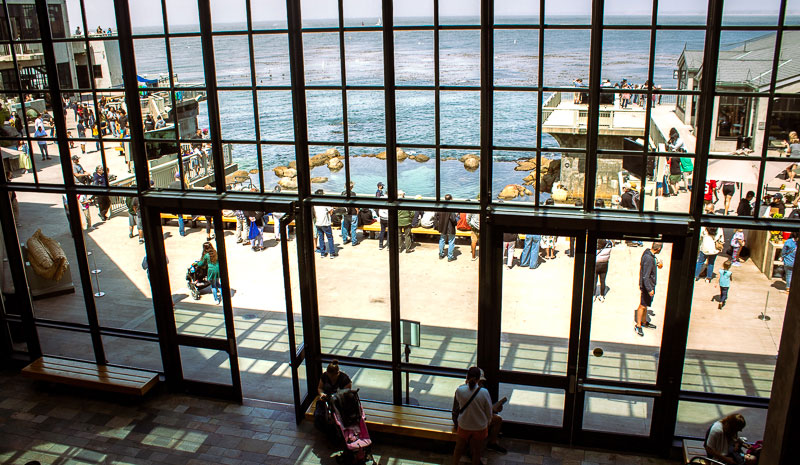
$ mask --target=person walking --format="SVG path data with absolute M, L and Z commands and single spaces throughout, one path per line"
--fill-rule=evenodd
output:
M 699 252 L 695 270 L 695 281 L 699 280 L 703 266 L 707 261 L 706 276 L 707 283 L 710 283 L 713 277 L 714 263 L 717 256 L 722 250 L 724 246 L 722 229 L 715 227 L 701 227 Z
M 99 212 L 100 218 L 105 222 L 108 218 L 108 214 L 111 207 L 111 199 L 106 195 L 97 195 L 94 196 Z M 102 165 L 97 165 L 95 171 L 92 176 L 92 184 L 96 186 L 108 187 L 108 170 L 104 169 Z
M 379 209 L 378 214 L 380 227 L 379 238 L 379 249 L 382 250 L 385 248 L 384 241 L 385 239 L 388 246 L 388 209 Z
M 733 266 L 741 266 L 739 255 L 740 255 L 742 248 L 746 245 L 746 241 L 744 235 L 743 230 L 740 228 L 735 230 L 735 232 L 730 242 L 730 244 L 732 247 L 731 261 L 733 262 Z
M 259 211 L 248 211 L 244 214 L 248 217 L 249 223 L 249 227 L 248 242 L 252 243 L 251 249 L 256 252 L 264 249 L 263 242 L 264 213 Z
M 639 284 L 640 292 L 640 303 L 635 312 L 634 330 L 640 337 L 644 336 L 642 328 L 656 329 L 656 326 L 647 321 L 647 308 L 651 306 L 657 283 L 657 269 L 663 266 L 657 259 L 656 255 L 660 253 L 662 249 L 662 242 L 653 242 L 650 249 L 645 249 L 640 260 Z
M 38 138 L 37 143 L 38 143 L 42 161 L 51 159 L 48 153 L 47 145 L 47 141 L 42 139 L 48 135 L 45 130 L 43 125 L 41 126 L 37 126 L 34 135 L 34 137 Z
M 785 292 L 789 294 L 792 278 L 792 274 L 796 256 L 797 248 L 798 232 L 792 232 L 789 238 L 785 241 L 781 251 L 781 256 L 784 266 L 784 277 L 786 285 Z
M 322 258 L 327 257 L 330 253 L 331 258 L 335 258 L 337 255 L 333 240 L 331 215 L 333 208 L 329 206 L 319 205 L 314 205 L 313 210 L 315 217 L 315 224 L 319 238 L 318 246 L 321 252 Z M 317 195 L 322 195 L 323 193 L 321 189 L 316 192 Z M 327 237 L 327 248 L 325 241 Z
M 200 264 L 207 266 L 207 279 L 210 284 L 215 302 L 219 305 L 222 301 L 222 297 L 220 291 L 219 264 L 217 252 L 214 248 L 210 241 L 203 244 L 203 253 Z
M 444 247 L 446 242 L 448 246 L 447 257 L 449 263 L 455 260 L 454 252 L 455 246 L 455 228 L 458 218 L 458 214 L 444 211 L 436 213 L 435 224 L 437 230 L 440 234 L 439 241 L 439 260 L 445 257 Z M 451 194 L 445 194 L 445 201 L 452 201 Z
M 730 270 L 732 264 L 731 260 L 726 260 L 723 264 L 722 269 L 719 274 L 719 279 L 718 283 L 720 290 L 718 309 L 722 309 L 725 305 L 727 300 L 729 290 L 731 283 L 732 277 L 732 273 Z
M 459 464 L 467 446 L 470 446 L 472 464 L 477 465 L 481 464 L 481 456 L 483 452 L 484 442 L 488 439 L 489 427 L 492 417 L 492 403 L 488 390 L 479 386 L 481 375 L 481 369 L 477 367 L 472 367 L 468 370 L 465 384 L 457 388 L 454 395 L 453 410 L 453 417 L 457 427 L 457 438 L 453 458 L 453 465 Z
M 555 250 L 556 236 L 545 235 L 541 237 L 541 241 L 540 246 L 545 252 L 545 259 L 549 260 L 555 258 Z
M 607 288 L 606 283 L 606 278 L 608 271 L 608 267 L 613 246 L 613 242 L 606 239 L 597 239 L 597 246 L 595 263 L 594 296 L 595 300 L 599 300 L 600 302 L 604 302 Z M 597 291 L 598 279 L 600 286 L 599 292 Z
M 539 253 L 542 236 L 537 234 L 525 234 L 525 237 L 522 251 L 520 259 L 520 266 L 525 267 L 526 265 L 530 269 L 534 269 L 538 268 L 540 260 Z
M 512 269 L 513 265 L 515 246 L 517 238 L 517 234 L 513 233 L 503 233 L 503 242 L 504 260 L 508 269 Z
M 248 219 L 243 210 L 235 210 L 234 212 L 236 219 L 236 243 L 239 244 L 243 243 L 246 240 L 243 238 L 243 234 L 247 236 L 249 243 L 249 232 L 247 229 L 248 223 Z M 180 219 L 183 215 L 178 215 Z

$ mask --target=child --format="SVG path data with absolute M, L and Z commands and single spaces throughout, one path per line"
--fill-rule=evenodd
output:
M 742 229 L 736 229 L 730 243 L 733 249 L 731 257 L 731 261 L 733 262 L 733 266 L 741 266 L 739 256 L 741 249 L 746 243 Z
M 723 264 L 723 268 L 719 274 L 719 284 L 720 292 L 718 309 L 722 309 L 725 305 L 732 278 L 732 273 L 730 270 L 732 264 L 731 260 L 726 260 Z

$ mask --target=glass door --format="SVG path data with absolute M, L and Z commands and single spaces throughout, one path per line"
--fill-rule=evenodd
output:
M 683 240 L 679 238 L 613 236 L 590 233 L 587 238 L 586 259 L 576 380 L 574 417 L 572 427 L 573 441 L 583 444 L 607 445 L 614 440 L 631 441 L 653 451 L 662 436 L 657 426 L 658 418 L 665 414 L 665 398 L 671 362 L 663 341 L 669 340 L 676 312 L 669 310 L 677 308 L 678 263 L 683 253 Z

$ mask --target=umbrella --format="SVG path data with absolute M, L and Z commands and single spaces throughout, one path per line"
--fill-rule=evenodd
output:
M 712 179 L 720 181 L 727 181 L 753 185 L 757 184 L 761 161 L 758 159 L 734 160 L 722 159 L 711 159 L 708 163 L 707 179 Z M 765 182 L 770 181 L 792 164 L 788 162 L 771 162 L 766 165 L 764 178 Z

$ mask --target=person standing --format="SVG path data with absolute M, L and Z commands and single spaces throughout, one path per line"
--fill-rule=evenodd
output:
M 412 245 L 413 241 L 411 239 L 412 220 L 414 213 L 412 210 L 398 210 L 397 214 L 399 231 L 399 252 L 413 253 Z M 404 192 L 399 190 L 398 195 L 402 199 L 404 196 Z
M 540 259 L 539 255 L 541 235 L 533 234 L 526 234 L 525 236 L 522 253 L 520 259 L 520 266 L 527 266 L 531 269 L 535 269 L 538 268 Z
M 264 249 L 263 244 L 264 213 L 259 211 L 248 211 L 244 213 L 248 217 L 249 223 L 249 231 L 248 238 L 252 245 L 251 249 L 256 252 Z
M 707 261 L 706 276 L 706 280 L 709 284 L 713 277 L 714 263 L 717 256 L 722 250 L 724 246 L 722 229 L 715 227 L 701 227 L 699 252 L 695 270 L 695 281 L 699 280 L 703 266 Z
M 595 288 L 594 298 L 604 303 L 607 288 L 606 283 L 606 279 L 613 243 L 606 239 L 597 239 L 597 245 L 595 265 L 595 269 L 594 290 Z M 599 293 L 597 290 L 598 279 L 599 280 L 600 288 Z
M 352 206 L 348 206 L 345 213 L 342 218 L 341 232 L 342 236 L 343 245 L 345 245 L 349 242 L 351 242 L 353 246 L 357 245 L 358 208 Z M 341 195 L 346 197 L 347 192 L 343 191 Z
M 503 233 L 503 244 L 504 258 L 506 265 L 508 269 L 512 269 L 513 265 L 515 246 L 517 238 L 517 234 L 513 233 Z
M 789 238 L 785 241 L 781 251 L 781 256 L 784 266 L 784 277 L 786 285 L 785 292 L 789 294 L 792 278 L 792 274 L 796 256 L 797 248 L 798 232 L 792 232 Z
M 24 141 L 21 140 L 17 142 L 17 149 L 19 153 L 19 164 L 23 171 L 23 174 L 25 174 L 32 171 L 32 164 L 28 144 Z
M 730 206 L 731 200 L 735 192 L 735 183 L 731 181 L 721 181 L 721 188 L 724 198 L 724 215 L 727 215 L 730 210 Z
M 105 222 L 108 218 L 108 214 L 111 207 L 111 203 L 110 198 L 106 195 L 96 195 L 95 198 L 101 219 Z M 96 186 L 108 187 L 108 169 L 104 170 L 102 165 L 97 165 L 96 169 L 92 176 L 92 184 Z
M 634 330 L 640 337 L 644 336 L 642 328 L 656 329 L 656 326 L 647 321 L 647 308 L 651 306 L 657 283 L 657 269 L 663 266 L 657 259 L 656 255 L 660 253 L 662 249 L 662 242 L 653 242 L 650 249 L 645 249 L 642 255 L 640 262 L 639 282 L 640 294 L 640 303 L 635 312 Z
M 236 219 L 236 243 L 240 244 L 244 242 L 243 233 L 247 234 L 249 237 L 249 231 L 247 231 L 248 220 L 243 211 L 241 210 L 235 210 L 234 212 Z M 183 216 L 179 215 L 179 220 Z
M 378 209 L 378 215 L 380 228 L 379 237 L 379 249 L 382 250 L 385 248 L 384 241 L 385 239 L 388 246 L 388 209 Z
M 694 168 L 692 159 L 687 157 L 681 157 L 680 162 L 682 174 L 682 178 L 684 185 L 684 190 L 688 192 L 692 189 L 693 170 Z
M 744 198 L 741 199 L 737 208 L 737 216 L 753 216 L 753 208 L 752 201 L 755 196 L 754 191 L 748 191 Z
M 82 195 L 78 195 L 78 200 L 81 212 L 82 212 L 85 219 L 86 226 L 85 228 L 87 231 L 92 229 L 90 207 L 92 203 L 88 195 L 80 194 Z
M 732 264 L 731 260 L 726 260 L 723 264 L 722 269 L 719 274 L 719 279 L 718 283 L 720 290 L 718 309 L 722 310 L 721 309 L 725 306 L 732 278 L 732 272 L 729 270 Z
M 47 141 L 42 139 L 48 135 L 45 130 L 43 125 L 39 125 L 41 126 L 36 126 L 34 137 L 38 138 L 37 142 L 39 146 L 42 161 L 51 159 L 48 153 L 47 145 Z
M 331 215 L 333 208 L 329 206 L 319 205 L 315 205 L 313 209 L 315 217 L 315 224 L 319 239 L 319 247 L 322 258 L 327 257 L 329 253 L 334 259 L 337 255 L 333 240 Z M 317 191 L 317 195 L 322 195 L 321 189 Z M 327 248 L 325 240 L 327 237 Z
M 481 456 L 483 452 L 484 441 L 488 440 L 488 431 L 492 416 L 492 404 L 489 392 L 478 384 L 481 377 L 481 369 L 477 367 L 471 367 L 468 371 L 465 383 L 457 388 L 454 395 L 453 410 L 453 417 L 457 427 L 457 438 L 453 458 L 454 465 L 459 463 L 468 444 L 470 447 L 472 464 L 477 465 L 481 464 Z
M 200 265 L 207 264 L 207 279 L 210 284 L 215 302 L 219 305 L 222 301 L 222 297 L 220 293 L 219 262 L 217 252 L 209 241 L 203 244 L 203 253 Z
M 632 188 L 631 184 L 627 182 L 623 184 L 623 193 L 620 199 L 620 206 L 623 208 L 633 210 L 638 210 L 638 192 Z
M 470 213 L 467 217 L 467 221 L 471 229 L 470 235 L 471 241 L 471 256 L 473 261 L 477 260 L 478 258 L 476 251 L 479 240 L 480 232 L 480 214 L 476 213 Z
M 733 266 L 741 266 L 739 256 L 743 247 L 747 244 L 744 235 L 743 230 L 740 228 L 735 230 L 735 232 L 731 240 L 730 245 L 732 246 L 732 250 L 731 259 L 733 263 Z
M 541 237 L 541 241 L 540 246 L 545 252 L 545 260 L 555 259 L 555 250 L 556 236 L 545 235 Z
M 704 201 L 707 204 L 716 204 L 719 198 L 718 193 L 718 184 L 716 180 L 708 180 L 705 182 Z
M 458 214 L 443 211 L 436 213 L 435 221 L 435 225 L 440 234 L 439 243 L 439 259 L 443 259 L 445 256 L 444 248 L 446 242 L 448 246 L 447 257 L 449 263 L 455 260 L 454 252 L 455 246 L 455 228 L 458 218 Z M 445 194 L 445 201 L 451 201 L 452 197 L 451 194 Z
M 377 190 L 375 196 L 375 197 L 379 198 L 384 197 L 385 194 L 384 193 L 383 188 L 384 190 L 384 185 L 382 182 L 378 182 L 377 185 Z

